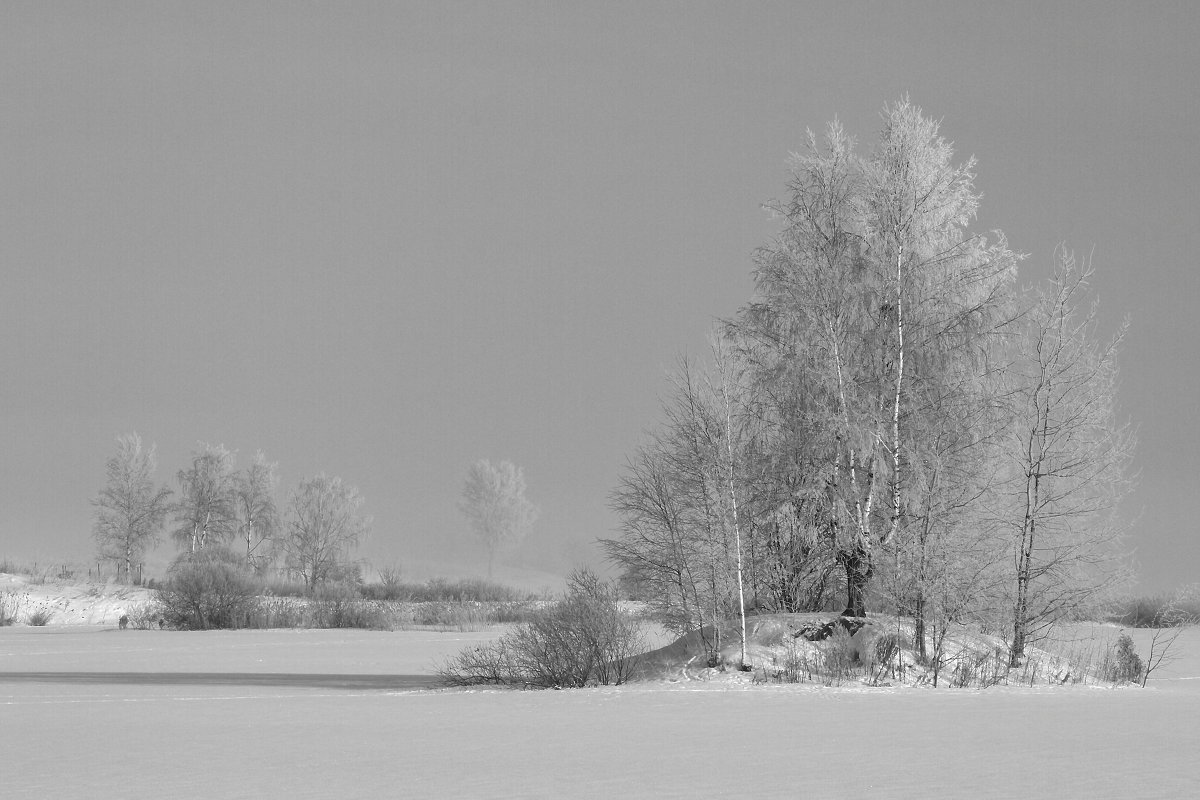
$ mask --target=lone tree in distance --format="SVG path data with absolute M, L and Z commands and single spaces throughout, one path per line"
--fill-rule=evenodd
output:
M 371 519 L 358 513 L 365 500 L 356 487 L 345 484 L 342 479 L 321 474 L 314 478 L 302 480 L 292 494 L 289 502 L 287 523 L 279 544 L 284 554 L 287 568 L 302 577 L 310 593 L 322 584 L 342 573 L 350 551 L 358 547 L 370 527 Z
M 169 488 L 155 486 L 153 476 L 156 469 L 155 445 L 145 449 L 137 432 L 117 437 L 118 453 L 106 462 L 107 485 L 92 502 L 96 509 L 93 527 L 93 534 L 101 556 L 123 562 L 127 581 L 132 581 L 132 566 L 135 560 L 140 561 L 146 550 L 156 545 L 161 531 L 171 510 Z
M 526 485 L 521 468 L 506 460 L 494 465 L 482 458 L 469 467 L 462 491 L 462 500 L 459 507 L 488 551 L 488 579 L 492 579 L 495 556 L 500 548 L 520 543 L 538 517 L 539 509 L 525 498 Z

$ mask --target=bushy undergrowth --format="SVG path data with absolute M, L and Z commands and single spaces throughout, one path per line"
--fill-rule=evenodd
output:
M 518 603 L 544 599 L 541 595 L 516 589 L 506 585 L 481 579 L 448 580 L 438 577 L 425 582 L 406 582 L 399 580 L 395 573 L 387 574 L 377 583 L 363 583 L 355 582 L 331 583 L 339 592 L 352 594 L 363 600 L 408 603 Z M 262 594 L 279 597 L 307 597 L 311 594 L 303 582 L 277 578 L 262 581 L 260 588 Z
M 170 567 L 167 580 L 155 593 L 166 624 L 174 628 L 192 630 L 247 627 L 250 617 L 257 605 L 257 586 L 238 556 L 219 548 L 209 548 L 180 556 Z
M 130 613 L 130 624 L 137 629 L 164 625 L 177 629 L 192 630 L 218 628 L 354 628 L 376 630 L 431 627 L 447 630 L 478 630 L 494 625 L 529 621 L 536 612 L 536 603 L 525 601 L 490 602 L 455 599 L 418 602 L 364 597 L 361 585 L 337 584 L 320 587 L 313 596 L 303 596 L 302 585 L 274 582 L 266 586 L 243 567 L 237 557 L 225 551 L 211 549 L 179 558 L 156 593 L 155 601 Z M 426 585 L 425 597 L 518 596 L 513 590 L 484 582 L 463 582 L 456 584 L 436 580 Z
M 31 626 L 42 627 L 48 625 L 54 615 L 54 611 L 45 605 L 31 611 L 27 617 L 27 623 Z
M 797 639 L 777 649 L 769 661 L 757 663 L 753 678 L 756 683 L 817 683 L 831 687 L 851 682 L 873 685 L 895 680 L 908 684 L 942 686 L 954 688 L 985 688 L 998 685 L 1029 686 L 1076 684 L 1119 684 L 1143 682 L 1148 670 L 1128 634 L 1114 640 L 1104 637 L 1041 641 L 1017 667 L 1010 666 L 1007 646 L 1000 640 L 964 628 L 945 640 L 945 647 L 921 660 L 911 640 L 912 624 L 901 622 L 898 627 L 882 626 L 873 631 L 870 627 L 853 636 L 839 626 L 826 639 L 813 642 Z M 1169 643 L 1163 642 L 1157 651 L 1162 655 Z
M 425 603 L 443 602 L 508 603 L 541 599 L 537 594 L 521 591 L 505 585 L 481 579 L 466 579 L 454 581 L 436 578 L 423 583 L 408 583 L 395 580 L 363 585 L 359 590 L 365 599 Z
M 1191 588 L 1178 593 L 1133 597 L 1121 601 L 1104 617 L 1107 621 L 1134 628 L 1161 628 L 1193 623 L 1200 619 L 1200 592 Z
M 166 623 L 163 606 L 157 599 L 153 598 L 146 601 L 128 604 L 125 610 L 128 621 L 129 627 L 134 629 L 145 630 L 155 629 L 163 627 Z
M 532 618 L 491 644 L 465 650 L 445 663 L 438 673 L 448 685 L 463 686 L 490 684 L 545 688 L 561 688 L 624 683 L 630 679 L 637 664 L 637 656 L 644 650 L 639 621 L 621 608 L 617 589 L 613 584 L 603 582 L 590 572 L 580 571 L 570 577 L 566 597 L 533 614 Z

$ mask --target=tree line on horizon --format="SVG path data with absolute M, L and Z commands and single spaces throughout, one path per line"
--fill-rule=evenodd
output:
M 201 444 L 192 452 L 190 465 L 176 474 L 178 492 L 155 482 L 157 458 L 155 445 L 145 446 L 136 432 L 117 437 L 117 453 L 106 461 L 106 487 L 91 501 L 94 507 L 93 534 L 99 557 L 117 564 L 117 572 L 131 582 L 147 551 L 158 545 L 165 527 L 184 559 L 220 549 L 229 551 L 241 565 L 259 575 L 274 567 L 302 580 L 310 593 L 324 583 L 347 581 L 356 575 L 350 556 L 370 531 L 371 519 L 360 514 L 364 499 L 358 489 L 325 474 L 299 481 L 282 511 L 277 504 L 278 466 L 259 451 L 245 469 L 236 469 L 236 454 L 222 445 Z M 523 540 L 539 515 L 539 508 L 528 500 L 522 468 L 506 460 L 494 464 L 482 458 L 468 467 L 458 507 L 489 556 L 487 577 L 491 581 L 496 555 Z
M 327 581 L 343 579 L 353 567 L 348 557 L 367 534 L 372 520 L 360 512 L 365 499 L 356 488 L 324 474 L 301 480 L 292 491 L 283 510 L 277 505 L 278 464 L 268 461 L 261 450 L 243 470 L 236 469 L 236 454 L 221 445 L 202 444 L 191 455 L 191 464 L 177 473 L 178 492 L 155 482 L 157 459 L 155 445 L 145 446 L 136 432 L 117 437 L 117 453 L 106 462 L 106 486 L 94 499 L 93 535 L 101 558 L 118 563 L 118 571 L 131 581 L 146 552 L 158 544 L 163 530 L 171 523 L 170 535 L 184 560 L 226 549 L 248 569 L 260 574 L 276 565 L 303 581 L 309 592 Z
M 1123 579 L 1121 501 L 1131 487 L 1132 429 L 1117 415 L 1117 356 L 1127 325 L 1107 340 L 1099 335 L 1090 264 L 1060 246 L 1048 285 L 1024 290 L 1018 284 L 1019 255 L 998 230 L 987 236 L 972 231 L 979 205 L 974 158 L 959 164 L 935 121 L 906 99 L 884 108 L 878 143 L 864 156 L 836 120 L 790 159 L 786 196 L 769 206 L 782 230 L 754 254 L 754 298 L 714 330 L 707 364 L 683 359 L 673 372 L 660 423 L 631 457 L 611 498 L 622 529 L 602 544 L 634 590 L 675 631 L 712 630 L 751 607 L 789 612 L 835 610 L 856 619 L 881 610 L 912 618 L 922 658 L 956 625 L 970 622 L 1004 637 L 1014 666 L 1047 627 L 1103 597 Z

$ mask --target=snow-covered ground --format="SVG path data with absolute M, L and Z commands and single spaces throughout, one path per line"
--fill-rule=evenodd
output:
M 996 688 L 980 691 L 904 687 L 827 689 L 801 685 L 754 686 L 734 680 L 642 683 L 623 687 L 556 692 L 364 689 L 352 676 L 428 676 L 439 659 L 499 633 L 312 631 L 169 632 L 79 625 L 0 628 L 0 796 L 7 798 L 88 798 L 667 797 L 715 796 L 848 798 L 969 797 L 1200 798 L 1200 632 L 1191 629 L 1176 645 L 1179 655 L 1148 688 Z
M 0 602 L 7 603 L 9 612 L 15 611 L 18 622 L 25 622 L 31 613 L 41 610 L 49 612 L 51 625 L 116 625 L 121 614 L 129 611 L 135 606 L 148 600 L 151 594 L 148 590 L 115 583 L 76 584 L 51 580 L 34 580 L 27 576 L 0 573 Z

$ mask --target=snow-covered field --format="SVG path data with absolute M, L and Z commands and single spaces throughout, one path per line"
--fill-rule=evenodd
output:
M 1200 632 L 1191 629 L 1176 646 L 1181 656 L 1145 689 L 1076 687 L 970 690 L 914 688 L 816 688 L 801 685 L 756 687 L 734 681 L 655 683 L 562 692 L 427 690 L 404 688 L 423 684 L 440 658 L 498 632 L 237 631 L 227 632 L 119 631 L 108 625 L 0 628 L 0 797 L 65 798 L 686 797 L 717 796 L 847 798 L 888 797 L 1200 797 Z

